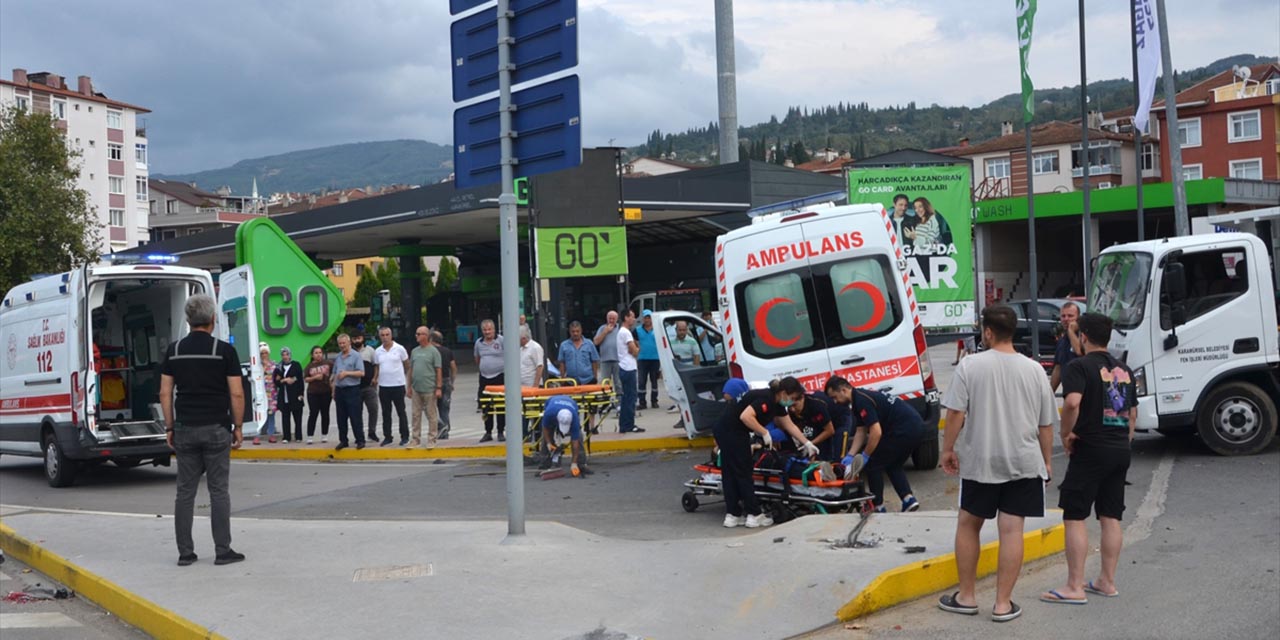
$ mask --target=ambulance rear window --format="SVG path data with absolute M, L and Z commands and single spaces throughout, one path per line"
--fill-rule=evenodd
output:
M 807 267 L 800 270 L 766 276 L 738 285 L 739 312 L 746 329 L 743 333 L 745 347 L 748 352 L 761 357 L 779 357 L 823 348 L 822 341 L 814 338 L 822 334 L 816 315 L 810 312 L 815 302 Z
M 823 325 L 826 329 L 828 348 L 877 337 L 891 332 L 902 320 L 903 314 L 897 293 L 899 289 L 892 278 L 892 271 L 886 256 L 872 256 L 825 264 L 814 268 L 814 284 L 819 294 L 819 306 L 823 311 Z

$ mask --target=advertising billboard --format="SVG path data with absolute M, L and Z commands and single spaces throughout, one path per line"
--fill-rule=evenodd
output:
M 975 318 L 975 291 L 971 226 L 971 168 L 965 164 L 947 166 L 849 169 L 849 203 L 871 203 L 883 205 L 889 213 L 895 234 L 906 258 L 922 322 L 928 328 L 958 327 L 969 330 Z

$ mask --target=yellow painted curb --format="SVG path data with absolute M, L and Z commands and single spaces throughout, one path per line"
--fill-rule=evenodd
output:
M 150 601 L 125 590 L 114 583 L 81 568 L 62 557 L 46 550 L 19 535 L 10 527 L 0 523 L 0 546 L 8 554 L 67 587 L 128 623 L 154 637 L 169 640 L 204 639 L 209 640 L 226 638 Z
M 243 448 L 231 451 L 231 458 L 239 460 L 278 460 L 319 461 L 324 460 L 347 461 L 433 460 L 438 459 L 503 459 L 507 453 L 505 444 L 483 446 L 422 448 L 377 448 L 367 447 L 361 451 L 351 448 L 336 452 L 332 447 L 308 448 Z M 702 448 L 714 446 L 714 439 L 707 437 L 691 439 L 681 437 L 626 439 L 591 442 L 591 454 Z M 532 446 L 527 444 L 522 446 L 527 455 L 532 452 Z
M 956 585 L 958 581 L 954 552 L 918 562 L 885 572 L 876 578 L 853 599 L 838 610 L 835 616 L 841 621 L 848 621 Z M 1065 544 L 1064 526 L 1060 524 L 1055 526 L 1024 533 L 1024 563 L 1061 552 Z M 980 578 L 994 573 L 997 565 L 999 543 L 994 541 L 982 546 L 976 574 Z

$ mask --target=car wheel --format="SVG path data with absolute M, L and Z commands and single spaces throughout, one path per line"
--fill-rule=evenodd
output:
M 1211 450 L 1221 455 L 1247 455 L 1258 453 L 1270 444 L 1277 431 L 1277 409 L 1273 400 L 1259 386 L 1246 382 L 1231 382 L 1213 389 L 1204 399 L 1197 416 L 1197 430 L 1202 440 Z
M 939 465 L 940 451 L 939 438 L 936 436 L 927 440 L 919 445 L 912 454 L 912 461 L 916 470 L 933 470 Z
M 66 457 L 56 437 L 51 431 L 44 435 L 44 443 L 45 474 L 49 485 L 56 488 L 67 487 L 73 483 L 78 469 L 78 463 Z

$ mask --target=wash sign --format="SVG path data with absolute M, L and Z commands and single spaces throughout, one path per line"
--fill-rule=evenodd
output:
M 273 360 L 278 361 L 281 347 L 289 346 L 295 361 L 308 362 L 310 349 L 327 341 L 342 326 L 346 313 L 346 304 L 340 291 L 301 249 L 271 220 L 262 218 L 248 221 L 238 227 L 236 235 L 236 254 L 238 266 L 249 266 L 252 274 L 252 295 L 256 314 L 258 339 L 270 344 Z M 244 348 L 236 344 L 238 351 Z
M 535 232 L 537 252 L 537 278 L 557 278 L 625 275 L 628 269 L 627 244 L 624 226 L 599 227 L 536 228 Z

